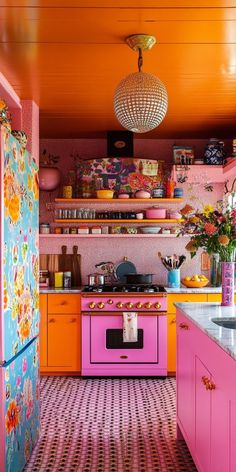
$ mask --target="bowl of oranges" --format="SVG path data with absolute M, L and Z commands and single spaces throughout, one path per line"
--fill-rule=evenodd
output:
M 199 274 L 201 275 L 196 274 L 192 276 L 187 276 L 181 280 L 181 283 L 185 286 L 189 288 L 201 288 L 205 287 L 209 282 L 209 280 L 205 275 Z

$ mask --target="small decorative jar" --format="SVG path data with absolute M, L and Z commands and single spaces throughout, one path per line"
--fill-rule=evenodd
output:
M 211 138 L 206 146 L 204 154 L 204 163 L 208 165 L 223 165 L 225 153 L 224 148 L 224 143 L 216 138 Z
M 42 234 L 50 234 L 50 224 L 48 223 L 41 223 L 39 226 L 39 233 Z

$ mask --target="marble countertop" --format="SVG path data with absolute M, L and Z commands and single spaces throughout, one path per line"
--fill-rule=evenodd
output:
M 207 287 L 199 288 L 186 288 L 188 287 L 174 288 L 164 287 L 167 293 L 221 293 L 222 289 L 220 285 L 220 287 L 216 287 L 206 286 Z M 235 288 L 235 293 L 236 291 L 236 286 Z
M 187 294 L 194 293 L 221 293 L 221 287 L 211 287 L 207 286 L 209 287 L 197 288 L 188 288 L 184 287 L 178 288 L 174 288 L 164 287 L 167 293 L 183 293 Z M 67 288 L 41 287 L 40 289 L 40 293 L 49 293 L 47 294 L 54 293 L 81 293 L 83 287 L 69 288 L 68 290 Z M 235 287 L 235 293 L 236 291 L 236 285 Z
M 46 287 L 42 287 L 39 289 L 40 293 L 51 294 L 58 294 L 69 293 L 73 294 L 77 293 L 81 293 L 83 287 L 68 288 L 64 288 Z
M 236 360 L 236 330 L 234 329 L 224 328 L 219 326 L 212 321 L 212 318 L 229 318 L 236 317 L 236 304 L 232 307 L 224 307 L 219 304 L 221 303 L 211 303 L 207 302 L 201 303 L 186 303 L 175 303 L 175 306 L 183 311 L 186 316 L 191 321 L 204 332 L 226 352 L 233 358 Z

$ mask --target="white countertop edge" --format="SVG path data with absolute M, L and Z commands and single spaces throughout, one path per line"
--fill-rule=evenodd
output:
M 177 302 L 173 304 L 182 310 L 187 318 L 199 328 L 228 354 L 236 361 L 236 330 L 222 327 L 215 324 L 211 319 L 217 317 L 221 318 L 226 317 L 230 318 L 232 317 L 236 317 L 236 304 L 231 307 L 227 307 L 223 306 L 219 303 L 211 303 L 207 302 L 197 303 L 190 303 L 186 302 L 182 303 Z
M 207 287 L 199 288 L 186 288 L 188 287 L 174 288 L 164 287 L 167 293 L 221 293 L 222 291 L 222 287 L 215 287 L 205 286 Z M 236 291 L 236 286 L 235 288 L 235 293 Z
M 39 293 L 42 294 L 63 294 L 67 293 L 72 294 L 81 293 L 83 287 L 69 288 L 61 288 L 47 287 L 43 288 L 43 287 L 39 289 Z

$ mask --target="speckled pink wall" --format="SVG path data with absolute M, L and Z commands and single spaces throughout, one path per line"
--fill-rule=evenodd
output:
M 67 244 L 69 254 L 74 244 L 78 245 L 79 252 L 82 256 L 82 282 L 87 283 L 87 274 L 95 272 L 95 264 L 101 261 L 111 261 L 118 263 L 125 255 L 135 264 L 139 273 L 154 273 L 154 283 L 167 284 L 167 272 L 160 262 L 157 254 L 159 250 L 165 255 L 186 253 L 185 246 L 188 240 L 187 238 L 160 238 L 156 237 L 142 238 L 107 238 L 103 237 L 93 238 L 88 235 L 82 238 L 61 237 L 49 239 L 41 237 L 40 246 L 41 253 L 60 253 L 62 244 Z M 45 149 L 52 154 L 60 156 L 59 166 L 62 170 L 63 176 L 66 176 L 66 171 L 73 167 L 73 161 L 72 154 L 78 154 L 82 158 L 106 157 L 106 139 L 93 140 L 80 139 L 78 140 L 42 140 L 40 144 L 41 151 Z M 183 141 L 135 139 L 134 144 L 134 157 L 160 159 L 168 161 L 172 161 L 172 145 L 195 145 L 195 155 L 202 157 L 206 140 L 187 140 Z M 207 191 L 204 184 L 212 180 L 206 173 L 198 178 L 195 182 L 183 184 L 185 201 L 199 207 L 206 203 L 215 203 L 218 199 L 222 198 L 223 188 L 222 184 L 214 184 L 213 192 Z M 59 196 L 57 192 L 41 192 L 40 221 L 53 221 L 53 216 L 52 205 L 47 203 L 53 203 L 55 197 Z M 192 260 L 188 257 L 181 271 L 181 277 L 191 274 L 201 272 L 200 255 Z M 168 205 L 168 208 L 176 208 L 176 205 Z
M 22 128 L 26 133 L 28 138 L 27 149 L 35 159 L 38 164 L 39 160 L 39 110 L 38 106 L 34 101 L 30 100 L 24 100 L 21 102 L 22 108 Z

